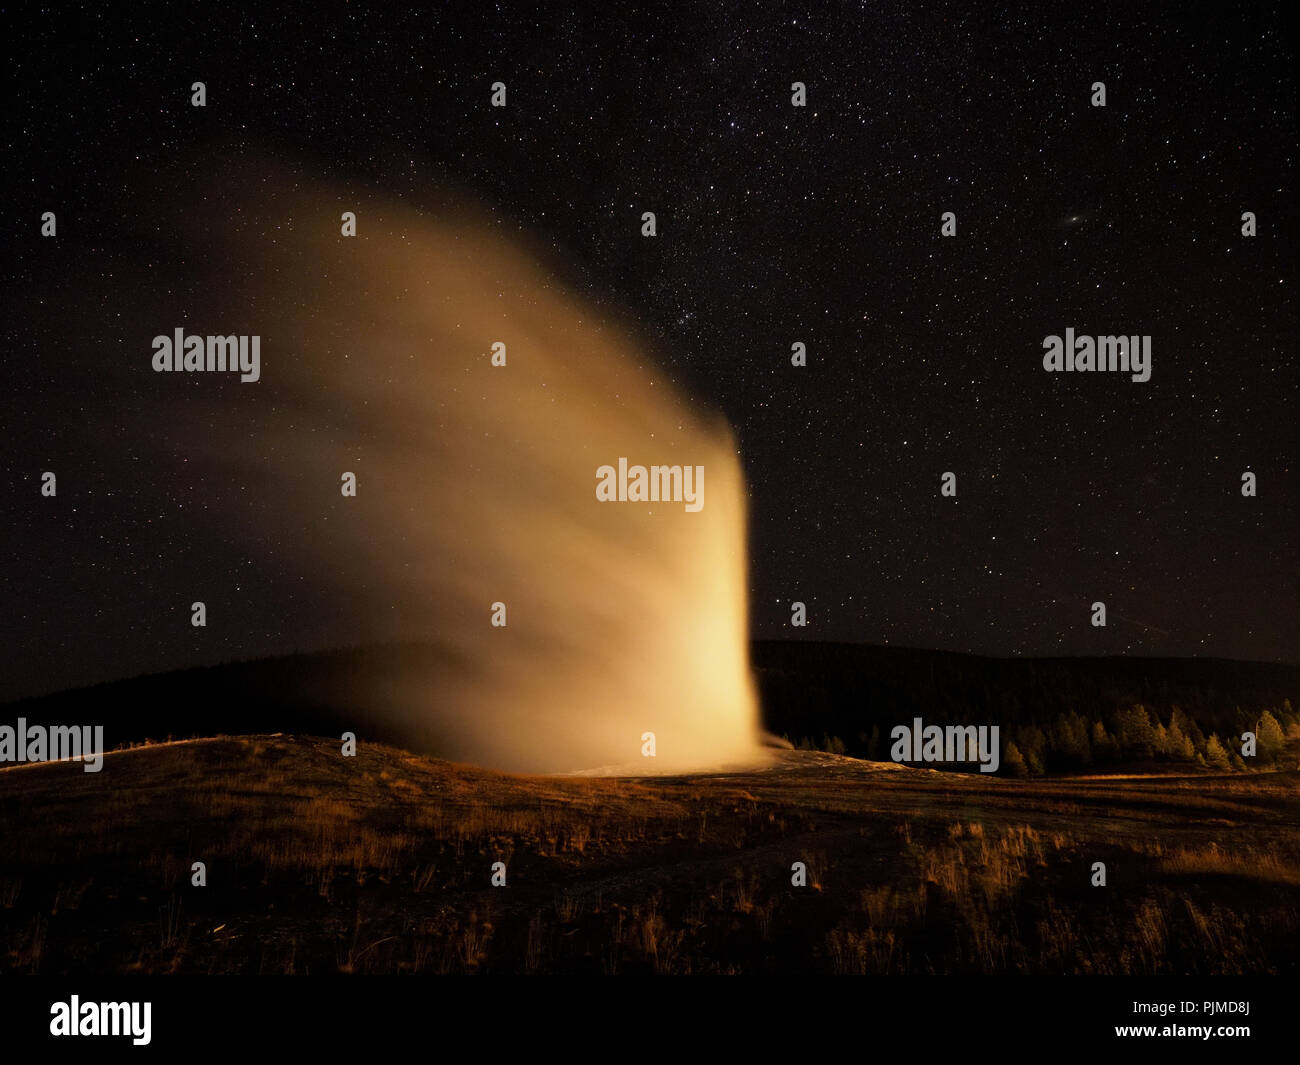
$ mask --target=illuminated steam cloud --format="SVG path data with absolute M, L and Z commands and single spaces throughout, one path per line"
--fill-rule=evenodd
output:
M 423 214 L 396 203 L 308 185 L 297 175 L 261 167 L 201 177 L 206 203 L 187 198 L 164 218 L 164 240 L 180 242 L 138 287 L 154 299 L 133 338 L 141 372 L 152 376 L 148 430 L 196 434 L 209 470 L 239 468 L 254 479 L 260 512 L 239 532 L 257 543 L 278 545 L 313 580 L 335 585 L 355 643 L 394 637 L 428 642 L 438 649 L 428 668 L 354 680 L 347 694 L 360 723 L 380 722 L 414 749 L 514 771 L 557 771 L 620 765 L 648 772 L 705 768 L 759 757 L 757 706 L 748 665 L 744 488 L 733 442 L 724 423 L 695 413 L 620 331 L 464 207 Z M 184 333 L 260 336 L 260 381 L 242 384 L 238 373 L 151 372 L 151 338 Z M 689 487 L 702 503 L 621 501 L 599 500 L 600 467 L 620 468 L 666 464 L 703 472 Z M 202 395 L 203 414 L 190 402 L 182 425 L 160 415 L 181 393 Z M 356 236 L 341 235 L 344 211 L 356 212 Z M 655 733 L 656 757 L 642 757 L 644 733 Z M 347 472 L 358 479 L 354 499 L 340 493 Z M 505 606 L 505 627 L 490 624 L 496 602 Z M 495 343 L 505 345 L 505 366 L 491 365 Z M 212 525 L 213 535 L 236 535 L 235 527 Z

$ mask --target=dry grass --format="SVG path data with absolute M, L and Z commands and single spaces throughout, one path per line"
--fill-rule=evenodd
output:
M 1283 859 L 1275 851 L 1250 848 L 1221 847 L 1216 841 L 1198 847 L 1182 847 L 1165 857 L 1162 868 L 1168 873 L 1202 878 L 1210 876 L 1236 877 L 1249 882 L 1259 882 L 1300 886 L 1300 863 Z
M 6 852 L 0 876 L 0 970 L 15 972 L 473 973 L 477 972 L 1204 973 L 1295 971 L 1300 960 L 1300 810 L 1296 774 L 1018 781 L 893 770 L 852 762 L 712 779 L 613 780 L 516 777 L 442 763 L 373 745 L 344 760 L 334 742 L 250 736 L 113 752 L 100 775 L 56 765 L 0 771 L 0 784 L 16 799 L 0 822 Z M 191 862 L 207 863 L 208 888 L 190 886 Z M 491 865 L 507 864 L 508 888 L 490 886 Z M 1107 863 L 1107 887 L 1090 885 L 1095 860 Z M 807 866 L 807 887 L 790 884 L 795 860 Z

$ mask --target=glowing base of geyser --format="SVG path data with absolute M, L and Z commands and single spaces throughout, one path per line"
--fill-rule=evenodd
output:
M 105 320 L 146 392 L 139 414 L 151 440 L 178 433 L 208 476 L 245 482 L 221 525 L 205 535 L 240 536 L 323 592 L 358 644 L 379 639 L 422 640 L 440 648 L 436 667 L 413 674 L 360 678 L 335 695 L 356 709 L 359 737 L 373 724 L 415 751 L 517 772 L 563 772 L 604 766 L 639 772 L 690 772 L 766 761 L 748 658 L 744 486 L 731 434 L 721 420 L 697 414 L 605 313 L 585 304 L 498 230 L 458 205 L 427 214 L 350 189 L 322 189 L 263 165 L 214 171 L 210 163 L 164 225 L 176 242 L 164 265 L 142 264 L 132 287 L 132 329 Z M 191 334 L 260 335 L 260 381 L 241 384 L 238 373 L 152 371 L 150 341 L 177 328 Z M 598 468 L 627 463 L 703 467 L 703 508 L 690 513 L 683 502 L 600 502 L 596 494 Z M 285 606 L 284 629 L 310 632 L 314 620 Z M 355 236 L 343 236 L 343 211 L 355 212 Z M 345 473 L 356 474 L 355 497 L 341 492 Z M 505 366 L 492 365 L 497 344 L 504 345 Z M 639 253 L 633 225 L 627 253 Z

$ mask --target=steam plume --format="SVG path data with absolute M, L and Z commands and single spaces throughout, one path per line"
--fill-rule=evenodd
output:
M 162 217 L 165 254 L 138 279 L 121 337 L 132 372 L 150 376 L 132 432 L 188 434 L 209 477 L 246 477 L 245 508 L 208 527 L 208 536 L 238 536 L 281 553 L 312 582 L 328 584 L 356 642 L 393 637 L 425 641 L 434 649 L 428 670 L 356 680 L 345 694 L 361 721 L 379 722 L 414 749 L 516 771 L 558 771 L 631 763 L 650 771 L 695 769 L 754 758 L 758 748 L 756 703 L 747 661 L 744 485 L 731 435 L 719 419 L 700 416 L 646 360 L 626 330 L 610 324 L 474 211 L 456 205 L 425 214 L 398 203 L 309 183 L 300 175 L 263 166 L 204 172 L 201 210 L 190 196 Z M 260 335 L 261 379 L 244 385 L 236 374 L 152 373 L 149 340 L 180 326 L 191 334 Z M 633 463 L 704 467 L 704 507 L 693 514 L 680 502 L 599 502 L 596 469 L 622 457 Z M 356 237 L 340 235 L 342 211 L 357 212 Z M 357 475 L 355 499 L 339 492 L 344 472 Z M 506 626 L 490 625 L 493 603 L 506 604 Z M 506 344 L 506 366 L 490 365 L 494 342 Z M 643 734 L 655 735 L 656 757 L 642 758 Z

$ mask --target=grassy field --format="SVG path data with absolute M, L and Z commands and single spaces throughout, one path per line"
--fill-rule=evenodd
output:
M 100 774 L 86 774 L 78 763 L 0 769 L 0 969 L 16 973 L 1139 973 L 1300 972 L 1300 772 L 1141 774 L 1018 780 L 920 770 L 802 751 L 779 752 L 771 769 L 710 777 L 630 779 L 518 777 L 446 763 L 371 744 L 345 760 L 336 740 L 254 735 L 155 745 L 109 753 Z M 491 887 L 492 863 L 506 863 L 507 886 Z M 194 861 L 206 863 L 207 887 L 190 884 Z M 1093 862 L 1105 862 L 1107 886 L 1091 886 Z M 791 865 L 806 863 L 807 886 L 791 885 Z

